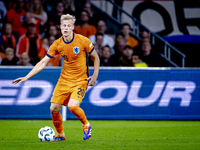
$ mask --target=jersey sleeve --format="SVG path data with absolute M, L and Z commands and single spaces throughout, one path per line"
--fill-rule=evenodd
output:
M 84 42 L 85 48 L 87 53 L 91 54 L 94 49 L 94 47 L 91 41 L 87 38 L 85 38 Z
M 46 55 L 47 56 L 50 58 L 52 58 L 58 53 L 57 49 L 57 45 L 56 40 L 50 47 Z

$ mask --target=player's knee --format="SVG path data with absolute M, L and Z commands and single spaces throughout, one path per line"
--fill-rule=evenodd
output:
M 60 109 L 61 107 L 57 105 L 51 105 L 50 108 L 51 113 L 52 112 L 56 112 L 60 111 Z
M 50 106 L 50 111 L 53 112 L 57 112 L 58 110 L 56 107 L 52 106 Z
M 68 108 L 71 107 L 76 106 L 80 106 L 80 101 L 74 99 L 70 99 L 69 103 L 68 104 Z

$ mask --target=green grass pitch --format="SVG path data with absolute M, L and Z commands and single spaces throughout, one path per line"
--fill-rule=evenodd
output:
M 97 120 L 99 121 L 91 120 L 90 122 L 93 128 L 92 133 L 92 137 L 88 140 L 84 141 L 82 138 L 83 134 L 81 123 L 77 120 L 67 120 L 64 124 L 63 122 L 66 136 L 66 141 L 41 142 L 38 138 L 38 132 L 41 127 L 46 126 L 51 126 L 55 130 L 51 121 L 52 120 L 0 120 L 0 150 L 6 150 L 10 149 L 15 150 L 21 149 L 26 150 L 32 149 L 43 150 L 60 150 L 64 149 L 69 150 L 96 150 L 94 149 L 103 150 L 105 149 L 108 150 L 112 149 L 115 150 L 125 149 L 130 150 L 149 150 L 153 149 L 166 150 L 196 150 L 200 149 L 200 121 L 107 121 Z

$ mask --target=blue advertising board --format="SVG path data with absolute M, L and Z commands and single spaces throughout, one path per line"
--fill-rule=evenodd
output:
M 160 68 L 149 68 L 145 69 L 139 68 L 100 68 L 99 74 L 96 85 L 92 87 L 88 87 L 81 106 L 84 110 L 88 119 L 103 119 L 150 120 L 200 120 L 200 69 L 182 69 Z M 50 100 L 54 88 L 60 75 L 61 68 L 46 68 L 25 82 L 16 85 L 12 85 L 11 81 L 18 77 L 25 76 L 32 68 L 10 68 L 0 67 L 0 118 L 3 119 L 50 119 Z M 76 119 L 76 117 L 69 111 L 67 111 L 67 119 Z M 90 74 L 91 76 L 93 72 L 93 68 L 89 68 Z

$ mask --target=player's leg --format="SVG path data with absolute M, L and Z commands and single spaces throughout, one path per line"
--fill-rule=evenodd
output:
M 70 99 L 69 104 L 68 102 L 68 107 L 71 112 L 80 120 L 83 125 L 87 125 L 88 123 L 88 121 L 84 112 L 83 109 L 82 110 L 79 106 L 81 102 L 75 99 Z
M 58 135 L 53 139 L 56 140 L 65 140 L 64 129 L 63 130 L 62 117 L 60 111 L 60 109 L 62 105 L 60 104 L 55 103 L 51 103 L 51 104 L 50 108 L 51 112 L 52 121 L 56 130 L 58 133 Z
M 64 132 L 62 124 L 62 117 L 60 113 L 60 109 L 62 105 L 60 104 L 55 103 L 51 103 L 50 109 L 51 113 L 52 120 L 56 130 L 58 133 L 59 134 L 63 134 Z
M 68 106 L 69 110 L 81 121 L 83 129 L 83 139 L 86 140 L 90 138 L 92 134 L 92 127 L 89 123 L 83 110 L 84 109 L 82 109 L 79 107 L 80 103 L 80 101 L 74 99 L 70 99 Z
M 90 138 L 92 133 L 92 128 L 87 119 L 84 110 L 79 107 L 85 94 L 85 92 L 87 88 L 87 84 L 81 84 L 83 85 L 76 86 L 71 94 L 71 97 L 69 101 L 68 107 L 71 112 L 80 120 L 83 126 L 83 133 L 84 131 L 83 139 L 85 140 Z
M 72 87 L 72 91 L 68 105 L 69 110 L 81 121 L 83 125 L 87 125 L 88 123 L 88 121 L 83 110 L 79 107 L 81 103 L 83 98 L 84 98 L 85 92 L 87 88 L 87 83 L 83 82 L 85 83 L 81 83 L 78 85 L 76 85 Z
M 65 140 L 64 129 L 63 130 L 62 117 L 60 111 L 62 105 L 68 106 L 67 105 L 69 101 L 71 95 L 69 89 L 70 91 L 70 87 L 59 80 L 54 90 L 53 95 L 51 99 L 51 104 L 50 108 L 51 112 L 52 121 L 58 134 L 54 139 L 55 140 Z

